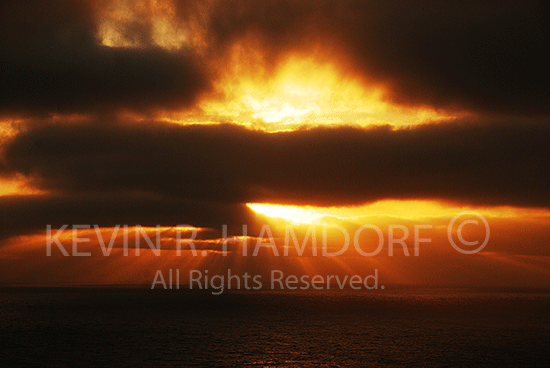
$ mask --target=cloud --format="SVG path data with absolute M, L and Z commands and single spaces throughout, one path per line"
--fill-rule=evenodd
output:
M 228 233 L 242 234 L 242 224 L 248 224 L 253 231 L 257 221 L 251 211 L 244 205 L 239 204 L 196 201 L 157 195 L 120 195 L 111 195 L 104 193 L 100 195 L 61 196 L 57 195 L 29 196 L 0 196 L 0 205 L 4 218 L 0 226 L 0 239 L 32 233 L 45 233 L 47 225 L 51 225 L 53 229 L 58 229 L 67 224 L 71 226 L 75 224 L 91 225 L 97 225 L 101 227 L 112 227 L 117 225 L 168 226 L 187 225 L 210 228 L 217 237 L 222 237 L 222 225 L 227 225 Z
M 40 1 L 29 1 L 24 4 L 19 2 L 4 2 L 0 20 L 2 35 L 0 39 L 0 115 L 20 115 L 101 112 L 124 109 L 145 113 L 158 109 L 184 109 L 192 106 L 198 95 L 209 88 L 210 82 L 198 56 L 188 48 L 171 51 L 152 45 L 136 48 L 119 48 L 100 45 L 98 38 L 97 8 L 87 2 L 59 1 L 45 3 Z
M 173 226 L 186 224 L 209 229 L 201 238 L 202 249 L 216 250 L 222 224 L 228 224 L 228 234 L 241 235 L 243 223 L 249 226 L 248 236 L 258 236 L 262 221 L 278 224 L 252 212 L 246 202 L 322 206 L 352 206 L 385 199 L 432 199 L 473 206 L 501 205 L 550 208 L 549 91 L 547 44 L 549 38 L 548 5 L 541 1 L 399 1 L 395 0 L 303 1 L 284 0 L 136 1 L 0 1 L 0 182 L 13 183 L 26 191 L 0 197 L 3 282 L 31 280 L 50 274 L 50 282 L 69 280 L 128 282 L 143 274 L 132 262 L 111 263 L 102 257 L 82 268 L 83 263 L 44 262 L 44 233 L 47 225 L 58 228 L 66 224 L 96 224 L 107 230 L 114 225 Z M 282 70 L 289 60 L 307 60 L 336 69 L 335 80 L 352 81 L 391 103 L 429 110 L 460 118 L 393 130 L 390 126 L 363 128 L 341 125 L 268 133 L 228 124 L 178 125 L 162 120 L 192 110 L 182 121 L 217 122 L 233 115 L 223 96 L 241 103 L 244 95 L 257 93 L 246 85 L 270 86 L 262 83 Z M 467 261 L 454 257 L 452 248 L 429 247 L 425 263 L 377 260 L 376 266 L 399 277 L 394 281 L 420 283 L 448 279 L 451 283 L 508 282 L 535 284 L 548 279 L 548 242 L 542 234 L 547 219 L 514 217 L 492 221 L 491 240 L 496 246 Z M 269 263 L 240 257 L 234 264 L 265 272 Z M 365 270 L 365 257 L 343 258 L 354 270 Z M 295 259 L 279 266 L 302 269 L 305 263 Z M 446 244 L 444 232 L 434 237 L 434 245 Z M 209 111 L 206 103 L 209 98 L 221 102 Z M 325 270 L 337 262 L 318 263 Z M 253 126 L 262 126 L 262 121 L 244 121 Z M 239 117 L 252 120 L 252 111 Z M 337 106 L 340 101 L 330 101 L 327 106 Z
M 29 1 L 24 4 L 14 1 L 2 2 L 0 49 L 0 82 L 3 87 L 0 93 L 0 111 L 3 115 L 99 112 L 124 109 L 141 113 L 159 110 L 180 110 L 192 107 L 221 75 L 235 69 L 232 45 L 245 45 L 244 58 L 263 55 L 262 62 L 268 70 L 290 54 L 314 55 L 321 60 L 334 63 L 343 71 L 371 86 L 384 86 L 388 98 L 398 104 L 483 112 L 493 114 L 535 115 L 548 113 L 550 104 L 546 66 L 549 61 L 545 51 L 549 31 L 546 3 L 532 0 L 520 3 L 513 1 L 486 2 L 438 1 L 426 0 L 409 3 L 398 1 L 308 1 L 272 0 L 264 1 L 232 0 L 201 2 L 193 1 L 174 1 L 164 5 L 176 15 L 163 19 L 185 29 L 189 43 L 170 51 L 154 42 L 154 6 L 144 1 L 136 19 L 124 21 L 115 28 L 121 36 L 138 47 L 106 47 L 99 43 L 100 26 L 105 19 L 105 10 L 118 3 L 111 1 L 98 2 L 57 0 L 52 2 Z
M 247 44 L 267 54 L 265 61 L 276 65 L 279 59 L 290 53 L 317 53 L 322 60 L 334 61 L 349 72 L 371 84 L 381 84 L 388 88 L 388 97 L 399 104 L 424 105 L 440 108 L 474 110 L 495 113 L 510 113 L 524 115 L 548 113 L 550 104 L 546 66 L 549 61 L 544 49 L 549 39 L 549 31 L 547 4 L 539 1 L 516 2 L 512 1 L 486 2 L 441 1 L 424 0 L 411 3 L 399 1 L 286 1 L 215 1 L 208 27 L 212 44 L 223 50 L 236 43 Z
M 42 190 L 61 195 L 84 195 L 146 193 L 192 200 L 234 203 L 258 202 L 287 203 L 331 206 L 360 204 L 386 198 L 431 198 L 483 205 L 550 206 L 547 184 L 550 172 L 547 164 L 550 160 L 547 144 L 550 138 L 550 129 L 546 123 L 515 120 L 492 122 L 462 120 L 452 122 L 420 125 L 413 128 L 394 130 L 386 126 L 367 129 L 348 127 L 324 127 L 274 134 L 255 131 L 232 125 L 200 125 L 184 126 L 156 121 L 128 124 L 112 121 L 58 124 L 31 124 L 5 144 L 3 175 L 21 174 L 30 179 L 30 184 Z
M 36 217 L 47 212 L 44 203 L 60 203 L 59 212 L 82 201 L 105 203 L 114 197 L 148 195 L 158 199 L 160 206 L 173 199 L 176 203 L 210 203 L 242 206 L 246 201 L 322 205 L 355 205 L 387 198 L 431 198 L 475 204 L 549 207 L 547 129 L 549 107 L 544 47 L 549 31 L 541 2 L 499 2 L 497 8 L 493 4 L 421 1 L 412 5 L 399 2 L 263 1 L 174 2 L 174 10 L 184 23 L 200 22 L 194 28 L 208 44 L 199 52 L 187 46 L 171 51 L 153 43 L 149 17 L 125 25 L 124 36 L 138 39 L 138 47 L 107 47 L 99 44 L 98 29 L 104 4 L 58 0 L 47 4 L 39 1 L 1 3 L 0 114 L 30 114 L 20 131 L 3 139 L 0 172 L 4 178 L 25 177 L 30 185 L 52 194 L 41 199 L 3 198 L 2 206 L 16 212 L 12 204 L 20 200 L 23 208 L 38 208 Z M 228 125 L 180 126 L 154 120 L 126 123 L 111 117 L 120 109 L 141 112 L 195 107 L 195 102 L 214 82 L 220 70 L 230 69 L 232 45 L 243 43 L 263 55 L 268 68 L 292 53 L 313 53 L 332 61 L 366 83 L 380 83 L 388 88 L 389 98 L 399 103 L 485 111 L 480 115 L 451 122 L 418 126 L 410 129 L 329 127 L 274 134 L 269 134 Z M 75 112 L 88 116 L 82 124 L 60 118 L 56 124 L 33 116 Z M 135 212 L 136 218 L 152 219 L 146 212 L 160 214 L 148 208 Z M 129 207 L 120 202 L 113 212 L 121 214 Z M 506 113 L 539 116 L 501 118 Z M 161 220 L 180 220 L 169 215 Z

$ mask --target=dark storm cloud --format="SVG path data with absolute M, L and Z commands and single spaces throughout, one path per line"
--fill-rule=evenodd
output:
M 128 124 L 107 118 L 98 118 L 121 108 L 142 112 L 190 107 L 218 73 L 206 69 L 214 64 L 218 71 L 229 69 L 227 53 L 235 42 L 247 42 L 264 52 L 270 67 L 292 52 L 313 53 L 348 69 L 349 74 L 389 87 L 390 98 L 400 103 L 483 111 L 484 116 L 508 114 L 543 115 L 550 112 L 547 65 L 548 15 L 543 2 L 383 1 L 251 1 L 175 2 L 183 20 L 200 19 L 208 46 L 202 60 L 190 50 L 172 52 L 150 45 L 148 22 L 127 24 L 124 36 L 139 41 L 143 48 L 110 48 L 98 45 L 97 31 L 101 2 L 59 0 L 51 1 L 0 2 L 0 114 L 94 113 L 87 123 L 47 123 L 31 116 L 21 131 L 1 143 L 0 176 L 24 175 L 33 186 L 51 193 L 43 196 L 0 197 L 0 212 L 4 215 L 0 236 L 7 236 L 69 223 L 172 225 L 187 223 L 197 226 L 218 228 L 220 223 L 252 223 L 251 215 L 244 202 L 263 202 L 342 206 L 358 204 L 388 198 L 434 198 L 473 204 L 537 206 L 550 208 L 549 174 L 550 153 L 548 119 L 538 116 L 537 124 L 524 117 L 463 120 L 394 131 L 387 127 L 363 129 L 349 127 L 325 128 L 270 134 L 229 125 L 209 126 L 178 126 L 155 121 Z
M 464 120 L 450 123 L 430 124 L 394 131 L 387 127 L 365 129 L 348 127 L 324 128 L 273 134 L 254 131 L 231 125 L 205 126 L 182 126 L 157 122 L 153 124 L 103 124 L 97 123 L 60 125 L 38 124 L 18 134 L 5 145 L 3 175 L 19 173 L 31 178 L 31 183 L 41 189 L 65 195 L 148 193 L 193 200 L 242 203 L 250 202 L 297 203 L 316 205 L 353 205 L 386 198 L 436 198 L 473 204 L 539 206 L 550 207 L 550 194 L 548 190 L 550 153 L 547 146 L 550 139 L 550 129 L 547 124 L 512 121 L 493 123 L 482 123 Z
M 547 44 L 549 28 L 547 4 L 540 1 L 423 1 L 407 2 L 392 0 L 308 1 L 274 0 L 174 1 L 174 8 L 184 24 L 200 24 L 194 30 L 201 33 L 208 45 L 202 58 L 190 49 L 173 52 L 152 46 L 150 18 L 127 22 L 119 29 L 126 39 L 141 43 L 139 48 L 111 48 L 100 46 L 97 38 L 102 11 L 109 6 L 110 1 L 33 1 L 3 1 L 0 8 L 0 114 L 84 112 L 123 108 L 141 112 L 158 109 L 179 109 L 192 106 L 200 92 L 206 90 L 219 71 L 230 70 L 231 58 L 224 57 L 235 42 L 243 42 L 256 51 L 264 52 L 266 67 L 273 66 L 290 52 L 314 53 L 322 59 L 335 62 L 352 74 L 371 83 L 380 83 L 389 88 L 389 98 L 397 103 L 526 115 L 550 112 Z
M 384 84 L 390 88 L 390 98 L 399 103 L 461 109 L 472 109 L 494 113 L 535 114 L 550 112 L 550 98 L 547 66 L 550 62 L 546 49 L 550 39 L 547 2 L 538 1 L 438 1 L 426 0 L 410 2 L 394 0 L 352 1 L 231 0 L 216 2 L 210 18 L 209 29 L 213 43 L 222 51 L 234 42 L 251 37 L 262 45 L 268 56 L 265 60 L 274 64 L 289 52 L 307 52 L 315 49 L 322 58 L 338 61 L 351 72 L 372 82 Z
M 172 52 L 156 47 L 131 48 L 111 48 L 98 45 L 96 14 L 100 5 L 92 8 L 91 2 L 57 0 L 53 1 L 12 1 L 2 2 L 0 14 L 0 114 L 68 113 L 75 112 L 95 112 L 123 108 L 144 112 L 160 108 L 182 108 L 191 106 L 199 93 L 208 87 L 209 82 L 199 60 L 188 50 Z
M 254 231 L 255 220 L 251 212 L 245 205 L 237 204 L 223 204 L 212 202 L 191 201 L 179 198 L 154 195 L 112 195 L 105 193 L 100 195 L 66 196 L 0 196 L 0 206 L 3 216 L 0 226 L 0 239 L 36 232 L 44 233 L 47 225 L 51 225 L 53 229 L 58 229 L 67 224 L 71 226 L 77 224 L 106 227 L 110 227 L 118 225 L 165 226 L 189 225 L 209 228 L 208 237 L 222 237 L 222 224 L 227 224 L 228 234 L 242 234 L 242 225 L 247 224 Z M 196 238 L 200 239 L 204 236 L 200 233 Z

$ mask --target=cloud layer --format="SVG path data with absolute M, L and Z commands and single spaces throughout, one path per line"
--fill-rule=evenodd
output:
M 412 3 L 397 1 L 236 1 L 230 0 L 205 2 L 179 1 L 168 3 L 175 15 L 170 20 L 177 27 L 193 33 L 179 49 L 165 50 L 153 42 L 154 8 L 148 1 L 136 2 L 143 9 L 137 20 L 123 22 L 119 25 L 120 37 L 135 43 L 137 47 L 107 47 L 100 44 L 100 26 L 105 17 L 105 9 L 128 2 L 97 2 L 56 0 L 46 3 L 32 0 L 24 4 L 14 1 L 3 2 L 1 16 L 0 67 L 0 114 L 13 114 L 82 112 L 126 109 L 142 112 L 163 109 L 179 110 L 191 107 L 201 93 L 209 90 L 213 82 L 232 67 L 231 53 L 235 44 L 245 47 L 245 55 L 262 55 L 264 66 L 276 66 L 279 61 L 290 54 L 314 55 L 321 60 L 334 63 L 348 73 L 370 85 L 382 85 L 387 91 L 387 98 L 399 104 L 461 110 L 472 110 L 495 114 L 545 114 L 549 112 L 548 74 L 546 70 L 549 60 L 545 50 L 549 31 L 547 4 L 539 1 L 462 2 L 458 1 L 443 2 L 426 0 Z
M 544 49 L 549 39 L 548 6 L 545 2 L 486 1 L 478 2 L 422 0 L 411 3 L 399 1 L 289 1 L 235 1 L 215 1 L 208 29 L 218 47 L 225 47 L 240 40 L 257 40 L 271 60 L 291 52 L 305 52 L 316 50 L 323 59 L 337 61 L 351 72 L 371 83 L 380 83 L 389 88 L 389 97 L 399 103 L 416 105 L 421 104 L 444 108 L 463 108 L 494 113 L 533 114 L 549 112 L 548 74 L 545 69 L 550 59 Z
M 197 226 L 214 227 L 221 222 L 251 223 L 250 213 L 243 203 L 264 202 L 335 206 L 355 205 L 387 198 L 422 198 L 480 205 L 502 205 L 550 207 L 549 180 L 550 101 L 547 70 L 548 19 L 547 4 L 539 1 L 459 2 L 418 1 L 412 4 L 395 1 L 175 1 L 170 4 L 175 25 L 191 33 L 187 41 L 171 49 L 153 42 L 154 9 L 144 0 L 145 17 L 120 24 L 121 37 L 136 41 L 132 47 L 107 47 L 100 42 L 100 25 L 112 2 L 62 1 L 2 1 L 0 13 L 0 118 L 23 118 L 21 126 L 1 142 L 0 176 L 5 177 L 25 176 L 33 187 L 46 191 L 48 195 L 0 197 L 0 209 L 8 220 L 1 223 L 3 237 L 43 228 L 46 223 L 99 223 L 107 226 L 123 223 L 178 225 L 187 222 Z M 464 113 L 465 118 L 392 131 L 388 126 L 364 129 L 355 127 L 315 128 L 269 134 L 228 124 L 182 126 L 163 122 L 161 114 L 191 109 L 200 115 L 200 100 L 214 97 L 213 88 L 227 74 L 260 59 L 269 75 L 288 56 L 308 56 L 332 64 L 347 77 L 360 81 L 365 87 L 382 86 L 387 100 L 397 104 L 432 107 Z M 233 65 L 236 44 L 241 47 L 243 65 Z M 71 121 L 69 114 L 81 114 L 81 122 Z M 124 119 L 128 114 L 142 119 Z
M 321 128 L 274 134 L 248 130 L 234 125 L 206 125 L 184 126 L 158 122 L 128 124 L 113 121 L 103 122 L 38 124 L 17 135 L 4 146 L 4 176 L 19 173 L 31 179 L 33 186 L 62 197 L 62 200 L 42 199 L 24 200 L 17 206 L 18 199 L 2 199 L 2 212 L 17 222 L 32 212 L 36 218 L 47 218 L 59 212 L 66 214 L 97 210 L 95 221 L 102 222 L 101 211 L 111 226 L 126 219 L 125 210 L 138 224 L 140 214 L 145 220 L 155 216 L 171 225 L 187 222 L 197 226 L 212 226 L 209 216 L 218 220 L 229 215 L 213 206 L 211 211 L 193 211 L 191 203 L 224 203 L 228 206 L 238 206 L 248 202 L 288 203 L 331 206 L 355 205 L 387 198 L 419 198 L 447 200 L 476 205 L 505 205 L 550 207 L 550 197 L 547 189 L 550 131 L 548 124 L 517 122 L 513 121 L 481 124 L 470 121 L 422 125 L 410 129 L 392 130 L 388 127 L 366 129 L 349 127 Z M 235 215 L 243 216 L 246 210 L 241 208 Z M 144 200 L 138 204 L 134 199 L 141 195 Z M 25 215 L 14 216 L 23 207 Z M 154 203 L 160 208 L 153 211 Z M 118 222 L 115 213 L 121 216 Z
M 0 45 L 0 115 L 42 115 L 72 113 L 102 113 L 123 109 L 145 113 L 160 109 L 184 109 L 192 105 L 198 94 L 208 88 L 210 82 L 198 58 L 193 51 L 185 48 L 175 51 L 169 51 L 156 46 L 136 48 L 114 48 L 101 45 L 98 39 L 98 26 L 94 7 L 87 2 L 59 1 L 50 2 L 32 1 L 23 3 L 9 1 L 2 4 L 3 9 L 0 15 L 1 32 Z

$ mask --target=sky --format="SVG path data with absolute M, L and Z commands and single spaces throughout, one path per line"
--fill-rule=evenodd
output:
M 550 111 L 547 3 L 540 1 L 250 1 L 60 0 L 32 1 L 3 1 L 0 5 L 0 276 L 0 284 L 89 284 L 150 283 L 157 269 L 175 268 L 260 273 L 273 268 L 297 274 L 370 274 L 376 268 L 387 284 L 549 287 L 550 169 Z M 365 256 L 352 247 L 336 257 L 318 257 L 308 254 L 283 256 L 287 226 L 291 226 L 301 242 L 311 225 L 320 239 L 323 226 L 341 227 L 353 237 L 365 223 L 380 228 L 386 244 L 376 256 Z M 448 243 L 447 228 L 454 215 L 471 210 L 485 217 L 491 229 L 488 244 L 476 254 L 459 253 Z M 81 233 L 90 239 L 78 245 L 86 257 L 65 256 L 57 246 L 46 256 L 47 228 L 89 224 Z M 162 229 L 162 255 L 146 249 L 139 255 L 123 255 L 122 238 L 112 234 L 121 225 L 128 225 L 133 235 L 137 224 L 153 239 L 158 224 Z M 189 248 L 176 255 L 176 231 L 190 234 L 189 225 L 197 229 L 195 245 L 206 252 L 194 256 Z M 261 247 L 256 257 L 242 255 L 245 240 L 253 245 L 265 235 L 268 224 L 274 244 Z M 430 225 L 421 232 L 432 240 L 421 245 L 420 256 L 412 256 L 414 225 Z M 391 225 L 410 236 L 389 256 L 388 250 Z M 358 234 L 364 249 L 376 249 L 373 228 Z M 104 256 L 97 233 L 114 240 L 112 255 Z M 231 240 L 228 255 L 220 254 L 224 225 Z M 482 229 L 469 224 L 466 239 L 483 238 Z M 342 239 L 330 232 L 327 248 L 340 250 Z M 71 237 L 62 235 L 64 246 L 71 250 Z

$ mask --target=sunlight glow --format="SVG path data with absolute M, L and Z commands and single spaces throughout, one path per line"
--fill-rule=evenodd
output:
M 275 69 L 274 74 L 263 71 L 251 75 L 241 67 L 237 67 L 233 72 L 229 72 L 221 81 L 218 86 L 222 100 L 213 99 L 204 101 L 201 106 L 207 115 L 222 117 L 227 120 L 271 131 L 292 130 L 304 125 L 309 126 L 344 124 L 351 124 L 363 126 L 389 124 L 397 127 L 445 119 L 454 118 L 441 112 L 421 107 L 411 108 L 395 106 L 384 100 L 384 90 L 380 87 L 372 86 L 368 89 L 358 81 L 345 76 L 332 64 L 322 63 L 312 58 L 290 57 Z
M 175 11 L 170 2 L 166 2 L 154 0 L 148 1 L 135 1 L 119 0 L 113 2 L 102 11 L 102 18 L 98 30 L 98 36 L 102 45 L 110 47 L 139 48 L 153 45 L 170 50 L 178 49 L 185 45 L 189 44 L 189 31 L 175 18 Z
M 343 71 L 337 64 L 328 63 L 318 56 L 290 54 L 269 67 L 268 56 L 252 47 L 237 43 L 231 46 L 226 55 L 210 55 L 204 59 L 204 64 L 216 75 L 212 91 L 201 96 L 198 110 L 159 112 L 160 118 L 182 124 L 206 124 L 224 122 L 234 123 L 271 132 L 291 130 L 322 125 L 353 125 L 357 126 L 388 125 L 395 127 L 404 127 L 423 123 L 457 118 L 457 115 L 422 106 L 399 106 L 387 101 L 385 86 L 366 83 Z M 98 29 L 98 40 L 104 46 L 118 48 L 141 48 L 153 46 L 171 50 L 190 48 L 199 55 L 208 55 L 203 26 L 200 19 L 180 19 L 173 3 L 156 0 L 116 0 L 102 9 Z M 249 44 L 254 45 L 255 40 L 251 39 Z
M 45 194 L 43 190 L 36 189 L 29 185 L 28 180 L 22 176 L 19 176 L 14 178 L 0 178 L 0 196 L 17 195 L 36 195 Z
M 310 208 L 302 208 L 291 206 L 264 204 L 257 204 L 251 203 L 246 205 L 257 213 L 273 218 L 278 218 L 293 222 L 293 223 L 308 224 L 317 222 L 324 214 L 317 210 Z
M 537 217 L 550 218 L 550 211 L 545 209 L 527 208 L 519 208 L 506 206 L 494 207 L 481 207 L 461 206 L 434 201 L 412 200 L 384 200 L 361 206 L 332 207 L 291 206 L 287 205 L 247 203 L 247 206 L 257 213 L 273 218 L 278 218 L 296 224 L 314 224 L 327 221 L 331 218 L 353 222 L 371 221 L 375 219 L 394 219 L 417 220 L 439 218 L 451 218 L 462 211 L 475 211 L 485 216 L 493 218 L 516 218 Z

